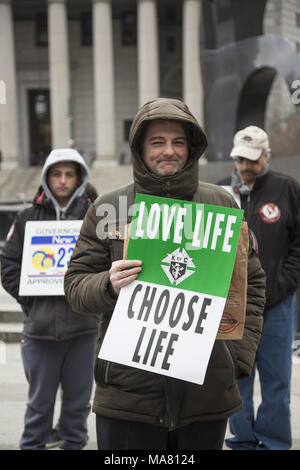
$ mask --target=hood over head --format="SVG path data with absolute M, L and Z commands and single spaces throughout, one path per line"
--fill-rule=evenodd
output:
M 55 208 L 59 219 L 59 212 L 65 212 L 70 206 L 75 198 L 82 195 L 85 189 L 85 187 L 89 179 L 89 170 L 83 158 L 77 150 L 68 148 L 63 149 L 56 149 L 52 150 L 46 160 L 42 170 L 41 176 L 41 180 L 42 186 L 48 199 L 51 200 Z M 75 163 L 78 165 L 80 172 L 80 182 L 78 186 L 75 190 L 68 203 L 66 207 L 62 208 L 58 205 L 57 201 L 48 186 L 47 179 L 47 174 L 51 166 L 57 163 L 61 163 L 62 162 L 70 162 Z
M 200 158 L 207 146 L 207 139 L 205 134 L 200 125 L 187 106 L 180 100 L 165 98 L 158 98 L 150 101 L 143 105 L 137 113 L 134 119 L 130 130 L 129 139 L 129 143 L 132 153 L 134 180 L 137 191 L 142 193 L 174 198 L 181 199 L 191 199 L 198 186 L 198 162 Z M 184 168 L 173 175 L 167 176 L 160 176 L 156 175 L 149 170 L 144 163 L 142 156 L 142 146 L 146 127 L 148 122 L 159 119 L 179 121 L 183 126 L 187 134 L 189 153 L 188 159 Z

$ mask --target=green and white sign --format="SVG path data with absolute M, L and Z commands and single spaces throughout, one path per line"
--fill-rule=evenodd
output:
M 233 270 L 243 214 L 243 210 L 137 194 L 134 213 L 130 230 L 127 259 L 142 259 L 143 266 L 137 280 L 121 290 L 110 324 L 99 354 L 100 358 L 203 385 L 207 367 L 224 308 Z

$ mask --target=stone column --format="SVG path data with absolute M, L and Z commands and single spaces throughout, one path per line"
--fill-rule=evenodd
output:
M 112 13 L 111 0 L 93 0 L 93 43 L 94 65 L 94 84 L 95 106 L 95 125 L 96 147 L 96 157 L 93 166 L 97 166 L 108 163 L 116 163 L 115 148 L 115 123 L 114 100 L 114 61 L 113 38 Z
M 2 167 L 15 167 L 18 165 L 19 155 L 18 117 L 17 106 L 17 92 L 16 75 L 15 52 L 12 4 L 11 0 L 0 0 L 0 86 L 1 95 L 0 98 L 0 150 L 2 153 Z
M 138 0 L 137 30 L 138 38 L 138 97 L 139 107 L 148 101 L 159 96 L 159 63 L 158 42 L 157 19 L 157 15 L 156 0 Z
M 64 148 L 71 146 L 70 111 L 70 83 L 69 60 L 67 12 L 66 0 L 48 0 L 48 32 L 49 54 L 50 95 L 51 114 L 52 148 Z
M 202 126 L 204 119 L 203 104 L 203 91 L 200 56 L 200 26 L 201 0 L 184 0 L 183 7 L 183 101 L 187 104 L 191 111 L 199 121 Z

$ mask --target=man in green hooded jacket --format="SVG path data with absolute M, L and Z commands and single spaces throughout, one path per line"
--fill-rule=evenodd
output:
M 128 208 L 133 205 L 136 193 L 140 193 L 230 207 L 236 207 L 233 198 L 222 188 L 198 181 L 198 161 L 207 146 L 207 139 L 199 124 L 185 104 L 178 100 L 159 98 L 145 104 L 136 115 L 131 128 L 129 141 L 133 160 L 133 183 L 97 199 L 87 213 L 65 280 L 65 294 L 73 309 L 84 314 L 97 313 L 101 315 L 95 370 L 96 389 L 93 407 L 96 417 L 98 448 L 104 450 L 158 450 L 180 450 L 187 449 L 202 450 L 222 448 L 228 417 L 243 407 L 237 384 L 237 378 L 247 377 L 251 371 L 261 332 L 262 322 L 261 315 L 265 300 L 265 276 L 250 239 L 248 258 L 248 284 L 245 328 L 242 340 L 229 341 L 217 340 L 214 345 L 203 386 L 135 368 L 103 360 L 97 357 L 121 288 L 127 285 L 135 279 L 142 268 L 140 260 L 123 260 L 124 228 L 131 220 L 130 212 L 124 217 L 120 201 L 126 199 Z M 106 212 L 106 207 L 114 207 L 113 216 Z

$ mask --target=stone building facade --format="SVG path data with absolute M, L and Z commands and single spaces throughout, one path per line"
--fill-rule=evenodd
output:
M 234 40 L 230 27 L 226 27 L 226 12 L 230 6 L 234 12 L 236 0 L 0 0 L 0 147 L 3 167 L 28 166 L 40 163 L 51 148 L 74 146 L 84 154 L 88 163 L 95 166 L 129 162 L 128 135 L 130 124 L 139 106 L 158 95 L 183 99 L 206 128 L 205 93 L 207 85 L 205 55 L 210 46 L 217 49 Z M 288 39 L 292 48 L 300 53 L 300 0 L 269 0 L 265 2 L 263 17 L 263 33 L 276 35 Z M 278 77 L 269 90 L 265 113 L 267 130 L 281 129 L 297 115 L 297 109 L 291 103 L 289 85 Z M 215 26 L 218 30 L 219 43 L 209 46 L 207 39 L 209 27 L 206 19 L 213 14 Z M 226 159 L 225 151 L 218 158 L 214 153 L 209 158 Z M 239 0 L 239 5 L 247 0 Z

